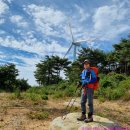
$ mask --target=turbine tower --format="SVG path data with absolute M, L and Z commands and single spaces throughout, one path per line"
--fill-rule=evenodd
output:
M 76 59 L 76 55 L 77 47 L 81 46 L 82 41 L 83 42 L 94 41 L 96 39 L 89 39 L 83 40 L 75 41 L 71 27 L 70 23 L 69 22 L 69 27 L 71 35 L 72 41 L 72 42 L 69 48 L 63 58 L 67 57 L 66 56 L 70 51 L 73 46 L 74 46 L 73 57 L 74 62 Z

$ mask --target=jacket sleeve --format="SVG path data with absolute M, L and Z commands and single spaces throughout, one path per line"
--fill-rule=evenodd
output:
M 86 73 L 85 69 L 82 73 L 83 77 L 82 81 L 80 82 L 82 82 L 82 86 L 86 85 L 89 81 L 89 80 L 86 76 L 87 71 Z M 84 71 L 85 71 L 85 72 L 84 73 Z
M 92 70 L 91 71 L 91 80 L 87 78 L 86 79 L 82 80 L 82 86 L 86 85 L 85 84 L 97 82 L 95 81 L 97 80 L 95 72 Z

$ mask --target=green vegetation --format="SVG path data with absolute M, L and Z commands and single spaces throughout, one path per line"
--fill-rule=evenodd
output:
M 83 68 L 82 63 L 85 59 L 89 59 L 91 62 L 92 67 L 97 65 L 99 67 L 100 87 L 97 92 L 96 90 L 95 93 L 95 98 L 99 98 L 100 101 L 111 100 L 124 99 L 122 100 L 126 101 L 130 100 L 130 40 L 128 36 L 128 39 L 122 39 L 119 44 L 117 44 L 113 45 L 114 48 L 112 52 L 104 52 L 100 49 L 82 48 L 79 52 L 78 58 L 75 62 L 71 62 L 67 59 L 65 58 L 61 58 L 57 56 L 47 56 L 41 61 L 36 66 L 35 77 L 39 85 L 39 87 L 30 87 L 30 86 L 25 79 L 17 79 L 18 73 L 18 71 L 13 64 L 9 64 L 1 66 L 0 67 L 0 91 L 1 91 L 5 90 L 10 92 L 14 92 L 14 98 L 18 98 L 20 99 L 25 98 L 29 99 L 33 101 L 46 100 L 48 100 L 50 96 L 57 99 L 60 98 L 71 97 L 75 95 L 76 84 L 76 82 L 80 80 L 80 74 Z M 66 79 L 62 79 L 61 74 L 63 70 L 66 77 Z M 78 97 L 81 94 L 77 93 Z M 25 91 L 24 94 L 20 92 Z
M 50 56 L 52 57 L 46 56 L 45 59 L 36 65 L 37 69 L 35 72 L 35 77 L 37 81 L 40 85 L 47 85 L 54 84 L 58 83 L 62 79 L 60 75 L 60 72 L 64 70 L 65 71 L 68 67 L 68 66 L 71 62 L 67 60 L 69 59 L 63 59 L 58 56 Z
M 125 101 L 126 101 L 130 100 L 130 77 L 129 77 L 124 74 L 119 74 L 112 72 L 106 75 L 102 74 L 98 75 L 100 76 L 100 86 L 98 90 L 96 92 L 95 90 L 94 98 L 98 98 L 101 102 L 104 102 L 106 100 L 115 100 L 122 99 Z M 76 93 L 75 94 L 76 84 L 73 83 L 73 84 L 67 81 L 62 81 L 58 83 L 58 84 L 46 86 L 37 87 L 33 87 L 29 88 L 26 92 L 22 93 L 18 90 L 14 92 L 13 98 L 24 99 L 28 99 L 33 101 L 48 100 L 50 96 L 55 99 L 64 99 L 67 97 L 72 97 L 75 95 L 80 96 L 80 91 L 76 91 L 78 92 Z
M 45 111 L 41 112 L 32 112 L 28 113 L 29 118 L 34 119 L 43 120 L 48 118 L 49 117 L 49 113 Z
M 107 75 L 102 74 L 98 75 L 101 77 L 100 84 L 100 86 L 98 90 L 99 91 L 95 91 L 95 95 L 94 97 L 99 99 L 99 100 L 103 102 L 106 100 L 113 100 L 122 99 L 126 101 L 130 100 L 130 77 L 129 77 L 124 74 L 119 74 L 112 72 Z M 25 94 L 26 98 L 30 99 L 34 101 L 41 100 L 48 100 L 48 96 L 51 96 L 56 99 L 60 98 L 71 97 L 75 95 L 76 84 L 71 84 L 71 83 L 67 81 L 63 81 L 56 85 L 52 85 L 40 87 L 33 87 L 28 89 Z M 79 96 L 80 96 L 80 92 L 77 92 L 76 95 Z
M 101 78 L 100 82 L 100 86 L 99 90 L 96 92 L 96 96 L 97 94 L 100 99 L 101 97 L 105 99 L 112 100 L 120 99 L 120 98 L 124 97 L 124 100 L 126 96 L 126 100 L 130 98 L 127 98 L 130 93 L 127 92 L 130 90 L 130 77 L 125 76 L 127 75 L 113 73 L 109 73 L 109 74 Z
M 17 79 L 17 77 L 19 74 L 18 75 L 18 70 L 16 68 L 14 64 L 7 64 L 5 65 L 1 65 L 0 68 L 0 89 L 1 91 L 5 91 L 12 92 L 17 90 L 18 89 L 21 91 L 25 91 L 29 88 L 31 87 L 27 82 L 27 80 L 23 79 Z

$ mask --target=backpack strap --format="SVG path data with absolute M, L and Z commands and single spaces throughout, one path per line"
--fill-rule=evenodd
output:
M 89 78 L 91 82 L 92 77 L 91 70 L 90 68 L 89 70 L 87 70 L 85 78 Z

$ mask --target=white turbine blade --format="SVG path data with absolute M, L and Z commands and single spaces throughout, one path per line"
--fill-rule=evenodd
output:
M 69 22 L 69 27 L 72 39 L 72 42 L 74 42 L 74 38 L 73 34 L 70 23 Z
M 80 40 L 78 41 L 73 42 L 76 43 L 87 42 L 89 40 Z
M 69 52 L 71 49 L 73 45 L 72 43 L 71 45 L 66 53 L 64 57 L 65 59 L 65 57 Z
M 98 39 L 96 38 L 94 39 L 89 39 L 76 41 L 74 42 L 77 43 L 88 42 L 92 42 Z
M 87 40 L 91 42 L 98 40 L 98 38 L 93 38 L 91 39 Z

